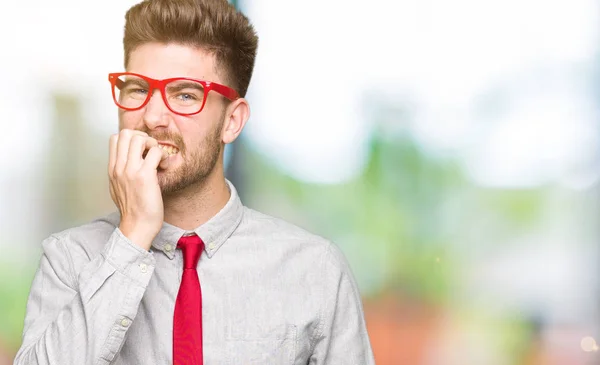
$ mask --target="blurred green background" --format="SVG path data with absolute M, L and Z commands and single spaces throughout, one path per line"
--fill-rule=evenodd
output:
M 361 2 L 247 0 L 236 2 L 254 23 L 261 38 L 255 74 L 248 94 L 253 114 L 241 139 L 227 149 L 227 175 L 235 184 L 245 205 L 285 219 L 335 241 L 347 256 L 359 283 L 377 365 L 503 365 L 600 364 L 595 341 L 598 337 L 598 190 L 600 174 L 598 113 L 599 5 L 592 0 L 458 1 L 376 0 Z M 29 287 L 39 261 L 41 240 L 53 233 L 113 211 L 105 176 L 109 135 L 117 131 L 117 114 L 105 74 L 122 69 L 121 41 L 124 12 L 137 1 L 107 1 L 90 4 L 68 0 L 29 3 L 11 2 L 11 11 L 0 11 L 0 35 L 5 87 L 0 89 L 0 109 L 4 120 L 0 164 L 0 365 L 8 364 L 18 349 Z

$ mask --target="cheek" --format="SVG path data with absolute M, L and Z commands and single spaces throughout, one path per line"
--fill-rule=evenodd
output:
M 221 137 L 221 130 L 223 129 L 224 123 L 225 112 L 224 108 L 221 104 L 217 104 L 207 109 L 202 122 L 202 130 L 203 136 L 212 138 L 212 139 Z
M 195 128 L 189 128 L 185 131 L 180 131 L 182 137 L 184 142 L 187 153 L 199 153 L 203 154 L 207 152 L 206 151 L 214 148 L 215 140 L 219 138 L 219 135 L 217 135 L 213 125 L 204 125 L 200 126 L 196 126 Z
M 119 125 L 120 129 L 136 129 L 139 125 L 143 123 L 143 113 L 141 110 L 135 111 L 131 111 L 119 110 Z
M 186 118 L 176 118 L 175 123 L 176 127 L 181 135 L 184 136 L 191 141 L 201 141 L 214 130 L 217 121 L 210 118 L 208 114 L 202 115 L 203 111 L 201 114 Z
M 172 120 L 172 123 L 169 128 L 173 134 L 176 141 L 178 140 L 183 143 L 188 153 L 197 149 L 198 145 L 199 137 L 202 133 L 201 129 L 201 125 L 195 116 L 189 117 L 175 115 Z

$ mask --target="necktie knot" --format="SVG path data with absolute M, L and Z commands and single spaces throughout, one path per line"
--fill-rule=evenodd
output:
M 204 248 L 204 244 L 201 238 L 194 234 L 195 235 L 181 237 L 178 243 L 178 247 L 182 250 L 184 265 L 184 269 L 196 269 L 199 260 L 202 252 Z

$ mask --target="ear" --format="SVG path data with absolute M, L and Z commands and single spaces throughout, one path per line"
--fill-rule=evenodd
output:
M 223 124 L 222 142 L 225 144 L 229 144 L 236 140 L 243 129 L 250 115 L 250 110 L 248 101 L 244 98 L 239 98 L 231 103 L 226 109 L 224 125 Z

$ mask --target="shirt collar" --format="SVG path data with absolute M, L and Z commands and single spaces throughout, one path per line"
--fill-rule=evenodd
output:
M 205 245 L 205 251 L 210 259 L 232 234 L 241 222 L 243 213 L 243 206 L 236 189 L 230 181 L 226 179 L 227 184 L 230 192 L 230 197 L 227 203 L 218 213 L 203 224 L 191 231 L 187 231 L 168 223 L 164 222 L 160 231 L 154 239 L 152 243 L 152 247 L 157 250 L 165 253 L 168 258 L 173 259 L 178 240 L 184 235 L 196 233 L 202 239 Z M 116 218 L 119 219 L 119 213 L 116 211 Z

